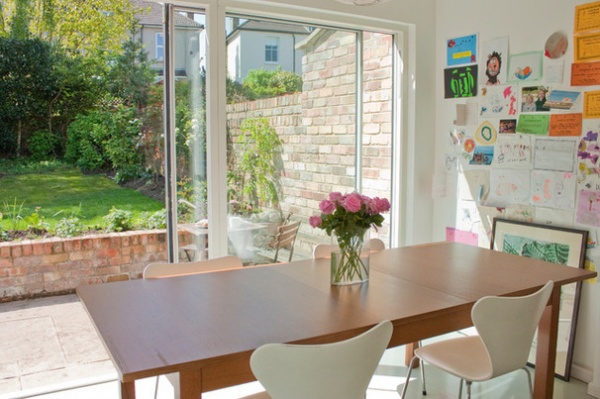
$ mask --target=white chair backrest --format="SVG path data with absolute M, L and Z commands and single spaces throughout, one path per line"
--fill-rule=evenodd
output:
M 333 246 L 329 244 L 317 244 L 313 250 L 313 259 L 331 258 L 331 251 Z M 377 238 L 369 239 L 369 247 L 371 252 L 377 252 L 385 249 L 385 244 L 381 239 Z
M 362 334 L 347 340 L 330 344 L 311 345 L 268 344 L 260 347 L 253 352 L 250 363 L 253 373 L 273 399 L 299 399 L 316 398 L 339 399 L 364 399 L 367 388 L 384 351 L 388 345 L 393 329 L 391 321 L 384 321 Z
M 155 262 L 147 265 L 143 271 L 143 279 L 160 278 L 164 278 L 176 276 L 195 274 L 231 269 L 244 267 L 241 259 L 235 256 L 225 256 L 222 257 L 206 260 L 182 263 L 177 263 Z
M 549 281 L 544 287 L 532 294 L 520 297 L 501 297 L 495 296 L 482 298 L 472 307 L 471 316 L 474 324 L 488 352 L 492 366 L 492 374 L 491 378 L 521 368 L 525 366 L 530 352 L 535 332 L 553 289 L 553 282 Z

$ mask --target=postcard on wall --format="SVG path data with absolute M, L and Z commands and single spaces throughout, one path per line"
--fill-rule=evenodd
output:
M 518 118 L 517 129 L 516 128 L 517 133 L 522 133 L 540 135 L 545 135 L 548 133 L 549 123 L 549 119 L 550 119 L 548 114 L 543 115 L 537 114 L 520 114 Z
M 493 164 L 495 167 L 506 168 L 529 168 L 531 165 L 531 146 L 530 137 L 526 135 L 501 136 L 496 143 L 496 148 L 494 152 L 494 157 Z
M 574 209 L 575 205 L 576 181 L 574 173 L 534 170 L 531 173 L 531 203 L 536 205 L 562 209 Z
M 480 116 L 484 118 L 505 118 L 505 117 L 517 114 L 518 104 L 518 87 L 509 85 L 507 86 L 486 86 L 480 88 L 479 102 L 480 112 Z
M 586 129 L 587 131 L 581 139 L 578 146 L 577 157 L 578 166 L 577 169 L 581 176 L 592 175 L 596 175 L 600 174 L 600 154 L 599 127 Z
M 589 119 L 596 118 L 600 118 L 600 91 L 591 91 L 589 92 L 584 92 L 584 118 Z
M 559 90 L 553 89 L 549 94 L 543 106 L 545 108 L 550 109 L 571 110 L 578 100 L 580 95 L 580 91 Z
M 544 57 L 543 70 L 543 75 L 545 83 L 551 83 L 562 84 L 563 80 L 564 70 L 565 63 L 564 60 L 551 60 Z
M 573 63 L 571 66 L 571 77 L 570 86 L 585 86 L 600 85 L 600 62 L 588 62 L 586 63 Z
M 477 35 L 475 34 L 455 38 L 447 39 L 447 66 L 452 66 L 475 63 L 477 62 Z
M 544 108 L 545 103 L 547 100 L 547 94 L 550 90 L 549 86 L 539 85 L 529 86 L 521 87 L 521 112 L 547 112 L 550 110 L 548 108 Z
M 540 52 L 529 52 L 511 55 L 509 59 L 508 76 L 508 82 L 519 83 L 525 84 L 526 83 L 538 81 L 542 78 L 543 72 L 542 68 L 543 62 L 543 52 L 539 51 Z
M 500 134 L 509 134 L 516 133 L 517 120 L 515 119 L 500 119 L 499 122 L 499 128 L 498 130 Z
M 578 205 L 576 215 L 576 219 L 577 223 L 599 227 L 600 227 L 600 191 L 584 190 L 579 192 Z
M 481 43 L 480 62 L 480 68 L 481 72 L 479 81 L 481 85 L 503 85 L 507 83 L 506 76 L 507 76 L 506 67 L 508 56 L 508 36 L 494 39 Z
M 574 25 L 574 33 L 580 33 L 589 31 L 600 30 L 600 2 L 593 2 L 575 6 Z
M 549 136 L 571 136 L 578 137 L 581 135 L 583 119 L 581 112 L 574 114 L 552 114 L 550 117 Z
M 530 184 L 530 174 L 519 170 L 511 169 L 492 169 L 490 173 L 490 190 L 486 206 L 506 207 L 511 204 L 529 204 Z
M 600 60 L 600 33 L 595 33 L 591 34 L 587 34 L 574 37 L 575 46 L 574 47 L 574 57 L 575 63 L 587 62 Z
M 446 68 L 444 71 L 444 98 L 448 99 L 451 98 L 458 98 L 473 97 L 477 95 L 477 65 L 470 65 L 470 66 Z
M 472 165 L 483 165 L 490 166 L 493 159 L 494 151 L 494 146 L 484 146 L 480 145 L 475 147 L 473 152 L 473 156 L 469 163 Z
M 561 139 L 553 138 L 539 137 L 535 139 L 534 150 L 534 161 L 533 163 L 534 169 L 540 169 L 553 171 L 574 172 L 575 166 L 575 155 L 577 147 L 577 141 L 574 139 Z

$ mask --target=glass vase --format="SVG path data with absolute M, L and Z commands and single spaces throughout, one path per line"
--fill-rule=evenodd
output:
M 331 270 L 331 285 L 343 285 L 359 283 L 368 281 L 369 275 L 369 262 L 370 258 L 369 237 L 369 230 L 361 231 L 352 234 L 338 235 L 333 232 L 332 237 Z

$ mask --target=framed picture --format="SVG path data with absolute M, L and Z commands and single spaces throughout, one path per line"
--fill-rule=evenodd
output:
M 534 258 L 571 267 L 583 268 L 585 260 L 585 253 L 588 231 L 531 223 L 505 219 L 495 218 L 493 222 L 491 245 L 491 249 L 507 253 Z M 560 306 L 555 375 L 567 382 L 570 378 L 572 355 L 581 289 L 581 282 L 566 285 L 561 287 L 561 301 Z M 535 340 L 529 358 L 529 364 L 535 365 Z

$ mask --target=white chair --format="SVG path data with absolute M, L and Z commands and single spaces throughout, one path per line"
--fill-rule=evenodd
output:
M 408 370 L 407 378 L 401 393 L 401 398 L 405 397 L 414 360 L 418 358 L 430 365 L 434 366 L 460 378 L 459 398 L 462 397 L 463 381 L 466 381 L 466 389 L 467 399 L 471 398 L 471 383 L 485 381 L 519 369 L 526 370 L 531 398 L 533 392 L 530 374 L 526 367 L 535 332 L 553 289 L 553 282 L 549 281 L 538 291 L 530 295 L 519 297 L 505 297 L 491 296 L 482 298 L 476 302 L 471 311 L 471 318 L 479 335 L 455 338 L 430 344 L 416 350 Z M 423 394 L 426 394 L 425 380 L 423 380 Z
M 328 244 L 317 244 L 313 250 L 313 259 L 330 258 L 331 255 L 332 245 Z M 374 239 L 370 239 L 370 244 L 369 242 L 371 252 L 378 252 L 385 249 L 385 244 L 381 239 L 377 238 L 372 238 Z
M 222 257 L 200 261 L 181 263 L 177 263 L 155 262 L 147 265 L 143 271 L 143 279 L 161 278 L 165 278 L 184 275 L 188 275 L 238 268 L 242 268 L 243 266 L 241 259 L 235 256 L 224 256 Z
M 253 351 L 250 361 L 252 372 L 267 391 L 244 398 L 260 399 L 305 399 L 309 398 L 346 399 L 364 399 L 368 385 L 391 337 L 393 327 L 391 321 L 384 321 L 362 334 L 347 340 L 329 344 L 313 345 L 267 344 Z

